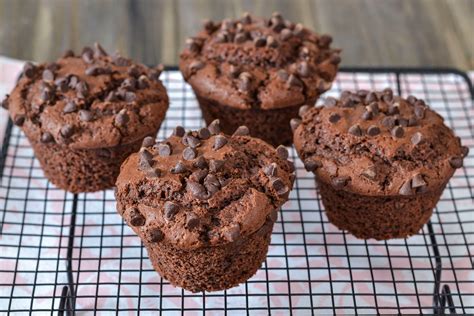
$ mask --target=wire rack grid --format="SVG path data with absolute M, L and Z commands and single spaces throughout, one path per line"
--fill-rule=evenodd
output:
M 423 99 L 441 114 L 471 150 L 463 168 L 459 169 L 449 183 L 430 221 L 417 235 L 405 240 L 401 239 L 384 242 L 359 240 L 328 223 L 312 174 L 305 171 L 293 148 L 289 151 L 296 164 L 297 174 L 295 186 L 275 225 L 267 260 L 253 277 L 240 286 L 225 291 L 194 294 L 172 286 L 155 272 L 140 241 L 117 214 L 112 190 L 74 195 L 56 188 L 45 178 L 30 146 L 20 130 L 9 122 L 0 159 L 0 230 L 0 313 L 7 312 L 66 314 L 96 313 L 105 314 L 152 314 L 157 311 L 173 314 L 276 314 L 342 314 L 409 313 L 414 314 L 474 313 L 474 276 L 472 258 L 474 247 L 474 208 L 473 201 L 474 159 L 472 87 L 468 78 L 462 73 L 447 70 L 347 69 L 341 71 L 332 89 L 325 96 L 337 96 L 342 90 L 395 88 L 402 96 L 413 94 Z M 171 99 L 171 105 L 158 136 L 162 140 L 178 123 L 191 130 L 204 125 L 193 93 L 176 70 L 167 70 L 162 77 Z

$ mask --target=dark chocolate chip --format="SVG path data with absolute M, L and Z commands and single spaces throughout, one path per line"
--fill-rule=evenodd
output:
M 411 95 L 407 97 L 407 102 L 412 105 L 415 105 L 415 103 L 417 100 L 417 98 L 415 96 Z
M 256 47 L 262 47 L 266 46 L 266 38 L 264 37 L 259 37 L 254 39 L 254 43 Z
M 137 85 L 138 89 L 145 89 L 149 87 L 149 80 L 147 76 L 145 75 L 141 75 L 138 80 L 138 81 Z
M 174 174 L 178 174 L 183 173 L 187 171 L 187 169 L 185 165 L 182 161 L 178 161 L 174 167 L 172 168 L 171 168 L 170 172 Z
M 185 135 L 185 129 L 181 126 L 176 126 L 174 129 L 172 134 L 173 136 L 182 137 Z
M 379 127 L 374 125 L 370 126 L 367 130 L 367 134 L 370 136 L 376 136 L 380 134 L 380 132 L 381 132 Z
M 179 210 L 179 206 L 173 202 L 167 201 L 164 205 L 164 216 L 167 221 L 173 220 L 175 215 L 177 214 Z
M 210 123 L 208 127 L 208 129 L 211 133 L 212 135 L 216 135 L 220 133 L 220 123 L 219 119 L 216 119 Z
M 187 213 L 185 227 L 190 230 L 195 228 L 200 225 L 200 221 L 197 215 L 193 213 Z
M 321 35 L 318 40 L 318 43 L 317 43 L 320 48 L 328 48 L 332 41 L 332 37 L 328 35 Z
M 369 120 L 371 120 L 373 117 L 373 115 L 371 111 L 364 111 L 361 118 L 366 121 Z
M 288 159 L 289 155 L 289 153 L 285 146 L 281 145 L 279 145 L 276 149 L 276 153 L 279 158 L 284 160 Z
M 300 119 L 294 118 L 290 120 L 290 124 L 292 131 L 295 131 L 302 122 L 302 120 Z
M 79 81 L 78 77 L 74 76 L 71 76 L 69 79 L 69 88 L 74 89 L 76 88 L 76 84 L 77 85 Z
M 312 172 L 316 170 L 318 168 L 322 167 L 322 163 L 320 161 L 311 159 L 307 159 L 304 161 L 304 165 L 305 169 L 309 172 Z
M 217 177 L 216 176 L 212 174 L 207 174 L 204 180 L 204 185 L 208 192 L 212 194 L 213 194 L 219 191 L 221 186 L 219 181 Z
M 230 242 L 233 242 L 240 238 L 240 226 L 237 224 L 232 224 L 232 225 L 225 230 L 224 230 L 223 234 L 226 240 Z
M 64 51 L 62 55 L 62 58 L 68 58 L 73 57 L 75 56 L 74 52 L 70 49 L 68 49 Z
M 337 113 L 332 113 L 329 117 L 329 122 L 333 123 L 334 124 L 338 122 L 341 118 L 341 116 Z
M 426 107 L 422 106 L 415 106 L 414 111 L 416 117 L 420 119 L 423 119 L 425 115 Z
M 210 131 L 208 130 L 210 129 L 208 129 L 204 127 L 204 128 L 199 129 L 198 132 L 198 137 L 203 140 L 209 139 L 211 135 Z
M 209 161 L 209 168 L 210 172 L 216 173 L 217 172 L 223 167 L 224 163 L 224 161 L 222 160 L 213 159 Z
M 242 23 L 247 24 L 251 24 L 252 22 L 252 18 L 249 12 L 244 12 L 244 14 L 243 14 L 241 19 Z
M 128 208 L 129 220 L 131 225 L 135 227 L 142 226 L 144 225 L 146 221 L 144 217 L 139 211 L 137 208 L 133 207 L 129 209 Z
M 134 92 L 126 91 L 124 95 L 124 99 L 125 101 L 130 103 L 131 102 L 135 101 L 136 99 L 136 94 Z
M 227 144 L 228 141 L 226 137 L 222 135 L 217 135 L 216 137 L 215 135 L 213 149 L 216 150 L 218 150 Z
M 53 141 L 54 139 L 51 133 L 47 132 L 43 132 L 45 133 L 42 133 L 41 138 L 41 142 L 44 143 L 49 143 Z
M 143 139 L 142 144 L 141 146 L 144 147 L 150 147 L 154 145 L 155 143 L 155 138 L 151 136 L 148 136 Z
M 209 198 L 209 195 L 206 190 L 204 186 L 199 183 L 192 181 L 188 181 L 186 187 L 187 192 L 188 192 L 194 197 L 201 200 Z
M 377 96 L 374 92 L 370 92 L 370 94 L 369 92 L 365 98 L 365 103 L 369 104 L 378 100 Z
M 408 125 L 408 120 L 403 118 L 399 118 L 397 121 L 398 125 L 403 127 L 407 127 Z
M 194 53 L 199 53 L 201 49 L 201 47 L 199 43 L 195 39 L 191 38 L 187 38 L 185 41 L 185 46 L 186 44 L 187 49 Z
M 408 180 L 403 184 L 399 190 L 399 193 L 402 195 L 411 195 L 413 193 L 412 190 L 411 180 Z
M 8 110 L 9 106 L 9 104 L 8 99 L 9 95 L 6 95 L 4 99 L 3 99 L 1 103 L 1 107 L 7 110 Z
M 76 111 L 77 109 L 76 103 L 73 101 L 68 101 L 65 105 L 63 111 L 65 113 L 71 113 Z
M 274 190 L 276 191 L 277 195 L 282 196 L 288 193 L 289 191 L 289 189 L 281 179 L 277 177 L 272 177 L 270 180 L 270 182 Z
M 128 67 L 131 63 L 132 62 L 128 59 L 124 57 L 117 53 L 115 53 L 112 58 L 112 62 L 117 66 L 122 67 Z
M 87 97 L 89 94 L 89 89 L 86 83 L 82 81 L 78 83 L 77 83 L 75 87 L 77 93 L 77 97 L 82 99 Z
M 293 34 L 296 36 L 302 36 L 304 33 L 304 27 L 301 23 L 297 23 L 294 28 L 293 30 Z
M 349 108 L 353 107 L 355 104 L 355 102 L 351 99 L 347 98 L 347 99 L 342 100 L 342 107 Z
M 52 95 L 51 91 L 48 89 L 46 88 L 41 91 L 40 97 L 39 99 L 43 102 L 47 102 L 51 100 L 53 96 Z
M 79 117 L 81 121 L 88 122 L 92 120 L 93 119 L 93 115 L 91 111 L 86 110 L 82 109 L 83 110 L 79 110 Z
M 379 109 L 378 103 L 377 102 L 373 102 L 369 104 L 366 108 L 369 112 L 369 109 L 373 114 L 374 116 L 378 115 L 380 110 Z
M 349 176 L 340 176 L 332 179 L 332 183 L 333 185 L 336 189 L 340 189 L 348 185 L 348 184 L 351 179 Z
M 204 169 L 208 168 L 208 164 L 204 156 L 198 156 L 196 160 L 194 161 L 193 165 L 198 168 L 200 169 Z
M 412 188 L 416 188 L 414 189 L 421 188 L 427 186 L 427 184 L 425 180 L 424 180 L 422 175 L 420 174 L 416 174 L 412 179 Z
M 400 113 L 399 107 L 399 103 L 395 103 L 391 105 L 389 105 L 387 114 L 390 115 L 395 115 Z
M 155 243 L 160 242 L 164 239 L 164 235 L 160 228 L 152 228 L 150 232 L 150 242 L 151 242 Z
M 23 75 L 30 79 L 33 78 L 36 72 L 37 68 L 35 65 L 30 62 L 26 62 L 23 68 Z
M 59 91 L 64 92 L 68 91 L 68 82 L 67 78 L 60 78 L 56 80 L 55 79 L 55 84 L 57 87 Z
M 151 178 L 161 177 L 161 171 L 160 169 L 155 167 L 156 168 L 149 166 L 151 167 L 145 170 L 144 170 L 147 176 Z
M 22 126 L 24 123 L 26 119 L 26 116 L 22 114 L 18 114 L 14 117 L 13 122 L 14 124 L 18 126 Z
M 105 50 L 99 43 L 95 42 L 94 45 L 94 55 L 96 58 L 101 57 L 108 56 L 107 52 Z
M 423 136 L 420 132 L 416 132 L 416 133 L 412 135 L 411 139 L 411 143 L 415 145 L 417 145 L 423 142 L 424 139 Z
M 303 83 L 296 75 L 292 74 L 288 77 L 287 84 L 290 87 L 302 87 L 303 85 Z
M 188 161 L 191 160 L 195 159 L 197 155 L 197 151 L 194 149 L 190 147 L 186 147 L 183 151 L 182 155 L 183 159 L 188 160 Z
M 233 135 L 234 136 L 247 136 L 251 133 L 250 132 L 247 126 L 239 126 L 235 131 Z
M 172 151 L 172 149 L 170 145 L 166 143 L 160 143 L 159 145 L 158 143 L 157 149 L 158 155 L 161 157 L 167 157 L 171 155 Z
M 338 53 L 334 53 L 336 54 L 332 54 L 329 61 L 330 61 L 331 64 L 337 65 L 341 62 L 341 58 Z
M 463 158 L 461 157 L 452 157 L 449 159 L 449 163 L 451 167 L 457 169 L 457 168 L 461 168 L 463 165 Z
M 204 68 L 205 64 L 203 62 L 195 60 L 196 61 L 191 62 L 189 66 L 189 70 L 193 73 L 196 72 L 201 69 Z
M 274 48 L 278 47 L 278 42 L 273 36 L 269 35 L 268 37 L 267 35 L 266 43 L 268 47 Z
M 277 71 L 277 76 L 280 80 L 285 81 L 287 81 L 289 77 L 289 75 L 287 71 L 282 69 L 281 69 Z
M 234 42 L 237 43 L 243 43 L 247 41 L 248 37 L 246 32 L 239 32 L 241 33 L 237 33 L 234 38 Z
M 268 176 L 277 176 L 277 173 L 278 167 L 276 163 L 271 163 L 263 168 L 264 173 Z
M 463 157 L 464 157 L 468 156 L 469 152 L 469 148 L 465 146 L 461 146 L 461 149 Z
M 286 28 L 285 28 L 281 30 L 280 34 L 280 38 L 282 41 L 286 41 L 291 38 L 293 34 L 291 30 Z
M 98 66 L 90 66 L 85 70 L 85 74 L 89 76 L 96 76 L 102 74 L 104 72 L 103 68 L 102 68 Z
M 224 32 L 219 32 L 215 37 L 215 42 L 218 43 L 224 43 L 228 42 L 229 38 L 229 34 L 227 32 L 223 31 Z
M 348 129 L 348 131 L 349 133 L 355 136 L 362 136 L 362 131 L 359 125 L 357 124 L 353 125 Z
M 418 119 L 414 117 L 410 117 L 408 120 L 408 125 L 406 126 L 414 127 L 412 126 L 417 126 L 418 124 Z
M 394 118 L 390 117 L 385 117 L 382 121 L 382 125 L 386 127 L 391 129 L 392 128 L 395 126 L 395 122 Z
M 240 72 L 238 86 L 239 91 L 243 92 L 247 92 L 249 89 L 250 91 L 252 76 L 250 73 L 246 72 L 242 72 L 241 74 Z
M 298 115 L 301 117 L 303 117 L 304 114 L 309 111 L 312 107 L 308 105 L 303 105 L 299 108 Z
M 74 128 L 73 126 L 69 124 L 65 124 L 65 125 L 61 127 L 60 131 L 61 135 L 65 138 L 67 138 L 71 137 L 74 133 Z
M 121 85 L 121 89 L 122 88 L 129 91 L 135 91 L 137 87 L 137 81 L 136 79 L 132 77 L 133 78 L 126 78 L 126 79 L 122 81 Z
M 239 76 L 240 68 L 238 66 L 230 65 L 229 70 L 229 74 L 231 78 L 237 78 L 238 74 Z
M 82 54 L 82 58 L 86 63 L 90 64 L 94 62 L 93 50 L 89 47 L 85 47 Z
M 376 178 L 376 174 L 375 167 L 370 167 L 362 171 L 362 175 L 367 178 L 371 180 L 374 180 Z
M 113 102 L 118 100 L 118 97 L 115 91 L 110 91 L 105 99 L 105 101 L 109 102 Z
M 42 74 L 42 79 L 47 82 L 53 82 L 54 80 L 54 73 L 50 70 L 49 69 L 45 69 Z
M 404 130 L 403 128 L 399 126 L 395 126 L 391 131 L 392 136 L 393 136 L 397 138 L 402 138 L 404 135 Z
M 129 117 L 125 109 L 123 109 L 116 115 L 114 120 L 116 125 L 120 127 L 124 127 L 129 121 Z
M 208 175 L 208 170 L 206 169 L 199 169 L 195 171 L 189 176 L 189 180 L 199 183 Z
M 182 140 L 183 144 L 184 144 L 192 148 L 197 148 L 201 143 L 201 141 L 197 138 L 191 135 L 185 135 Z
M 327 107 L 332 107 L 336 105 L 337 104 L 337 100 L 335 98 L 331 97 L 327 97 L 324 101 L 324 105 Z

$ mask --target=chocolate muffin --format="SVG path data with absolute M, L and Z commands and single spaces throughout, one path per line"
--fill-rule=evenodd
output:
M 256 272 L 266 257 L 272 231 L 280 206 L 287 201 L 294 179 L 294 168 L 284 147 L 274 148 L 261 140 L 248 136 L 248 128 L 240 126 L 231 137 L 220 132 L 217 120 L 207 128 L 187 132 L 179 125 L 168 139 L 157 143 L 151 138 L 146 138 L 140 151 L 131 155 L 123 164 L 116 185 L 117 210 L 127 223 L 142 240 L 147 249 L 151 262 L 158 273 L 173 284 L 193 292 L 223 290 L 244 282 Z
M 468 150 L 443 122 L 443 118 L 432 110 L 424 101 L 411 96 L 406 99 L 393 95 L 391 88 L 380 92 L 371 92 L 362 90 L 355 93 L 343 92 L 340 99 L 327 98 L 323 107 L 302 107 L 300 111 L 301 119 L 292 119 L 295 146 L 307 170 L 314 172 L 326 213 L 330 221 L 342 230 L 347 230 L 358 238 L 383 240 L 394 238 L 405 238 L 418 232 L 429 219 L 447 183 L 457 168 L 461 167 Z
M 205 21 L 203 30 L 194 37 L 186 40 L 186 47 L 180 57 L 180 69 L 185 79 L 193 88 L 207 124 L 217 118 L 221 121 L 224 132 L 229 134 L 240 125 L 248 125 L 252 136 L 260 138 L 275 146 L 279 144 L 291 145 L 292 134 L 289 124 L 290 119 L 296 116 L 300 106 L 304 104 L 314 104 L 319 96 L 331 87 L 340 63 L 340 50 L 329 48 L 333 38 L 327 35 L 317 35 L 300 24 L 296 24 L 284 19 L 279 13 L 274 13 L 270 19 L 255 18 L 246 13 L 241 19 L 232 20 L 228 19 L 220 22 Z
M 73 192 L 90 192 L 105 189 L 113 186 L 120 169 L 120 165 L 127 156 L 140 148 L 143 139 L 148 136 L 155 136 L 164 118 L 168 105 L 167 93 L 159 78 L 161 69 L 150 69 L 117 54 L 109 56 L 99 44 L 95 44 L 94 49 L 86 46 L 78 57 L 72 51 L 68 51 L 56 62 L 37 65 L 26 63 L 22 75 L 13 91 L 4 102 L 4 107 L 8 108 L 12 121 L 23 130 L 30 142 L 47 178 L 58 187 Z

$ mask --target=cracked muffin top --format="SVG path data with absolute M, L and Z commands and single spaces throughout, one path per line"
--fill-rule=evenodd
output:
M 168 99 L 166 91 L 159 78 L 162 68 L 152 69 L 116 54 L 110 57 L 97 42 L 93 48 L 85 47 L 80 56 L 75 56 L 72 51 L 68 51 L 56 62 L 37 65 L 27 62 L 16 87 L 3 103 L 4 107 L 8 108 L 12 119 L 15 124 L 24 128 L 37 130 L 40 134 L 41 141 L 45 143 L 54 142 L 67 145 L 76 149 L 104 148 L 133 142 L 150 134 L 162 121 L 168 106 Z
M 151 136 L 144 139 L 143 146 L 139 152 L 131 155 L 123 164 L 116 185 L 117 209 L 130 226 L 134 228 L 140 236 L 150 242 L 160 242 L 164 240 L 182 249 L 193 249 L 201 247 L 220 245 L 236 241 L 256 232 L 269 221 L 276 221 L 278 208 L 287 201 L 294 179 L 294 170 L 293 163 L 287 160 L 288 152 L 285 147 L 274 148 L 261 140 L 248 136 L 248 128 L 242 126 L 231 136 L 221 134 L 217 119 L 207 128 L 203 128 L 197 131 L 186 131 L 178 126 L 170 137 L 158 143 Z
M 193 37 L 186 40 L 186 47 L 180 57 L 180 69 L 185 79 L 199 95 L 232 107 L 243 109 L 253 108 L 268 109 L 281 108 L 304 103 L 309 100 L 314 99 L 330 88 L 341 60 L 339 54 L 341 50 L 329 48 L 333 38 L 327 35 L 319 35 L 309 30 L 302 25 L 293 23 L 285 19 L 278 13 L 274 13 L 270 19 L 256 18 L 245 13 L 241 19 L 232 20 L 228 19 L 219 22 L 205 21 L 203 30 Z
M 454 135 L 453 131 L 444 124 L 442 117 L 432 110 L 423 100 L 410 96 L 406 99 L 393 95 L 391 88 L 383 91 L 371 92 L 363 90 L 352 93 L 347 91 L 343 92 L 339 100 L 329 97 L 321 107 L 312 107 L 304 106 L 300 108 L 301 119 L 293 119 L 291 123 L 294 133 L 294 141 L 296 148 L 308 171 L 313 171 L 320 180 L 342 190 L 367 195 L 409 195 L 442 189 L 457 168 L 463 167 L 463 158 L 468 154 L 468 148 L 461 146 L 460 139 Z

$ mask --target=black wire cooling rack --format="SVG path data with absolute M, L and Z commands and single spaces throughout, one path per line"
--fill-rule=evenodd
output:
M 9 312 L 68 314 L 116 313 L 120 314 L 151 313 L 155 311 L 198 314 L 289 314 L 341 314 L 408 313 L 415 314 L 474 313 L 474 276 L 472 258 L 474 247 L 474 207 L 473 202 L 474 158 L 472 86 L 466 74 L 449 70 L 347 69 L 341 71 L 332 90 L 325 94 L 337 96 L 344 89 L 381 89 L 390 86 L 403 95 L 413 94 L 424 99 L 444 117 L 471 150 L 463 168 L 459 169 L 449 183 L 429 223 L 415 236 L 408 239 L 383 242 L 359 240 L 329 224 L 311 174 L 306 173 L 294 150 L 289 150 L 298 167 L 295 186 L 276 223 L 267 260 L 257 274 L 241 286 L 220 292 L 194 294 L 172 286 L 155 273 L 139 240 L 116 213 L 113 191 L 74 195 L 57 189 L 46 180 L 28 142 L 18 128 L 8 125 L 0 159 L 0 230 L 0 313 Z M 163 79 L 171 98 L 171 106 L 158 136 L 163 139 L 177 123 L 193 129 L 204 125 L 192 92 L 175 69 L 164 72 Z

